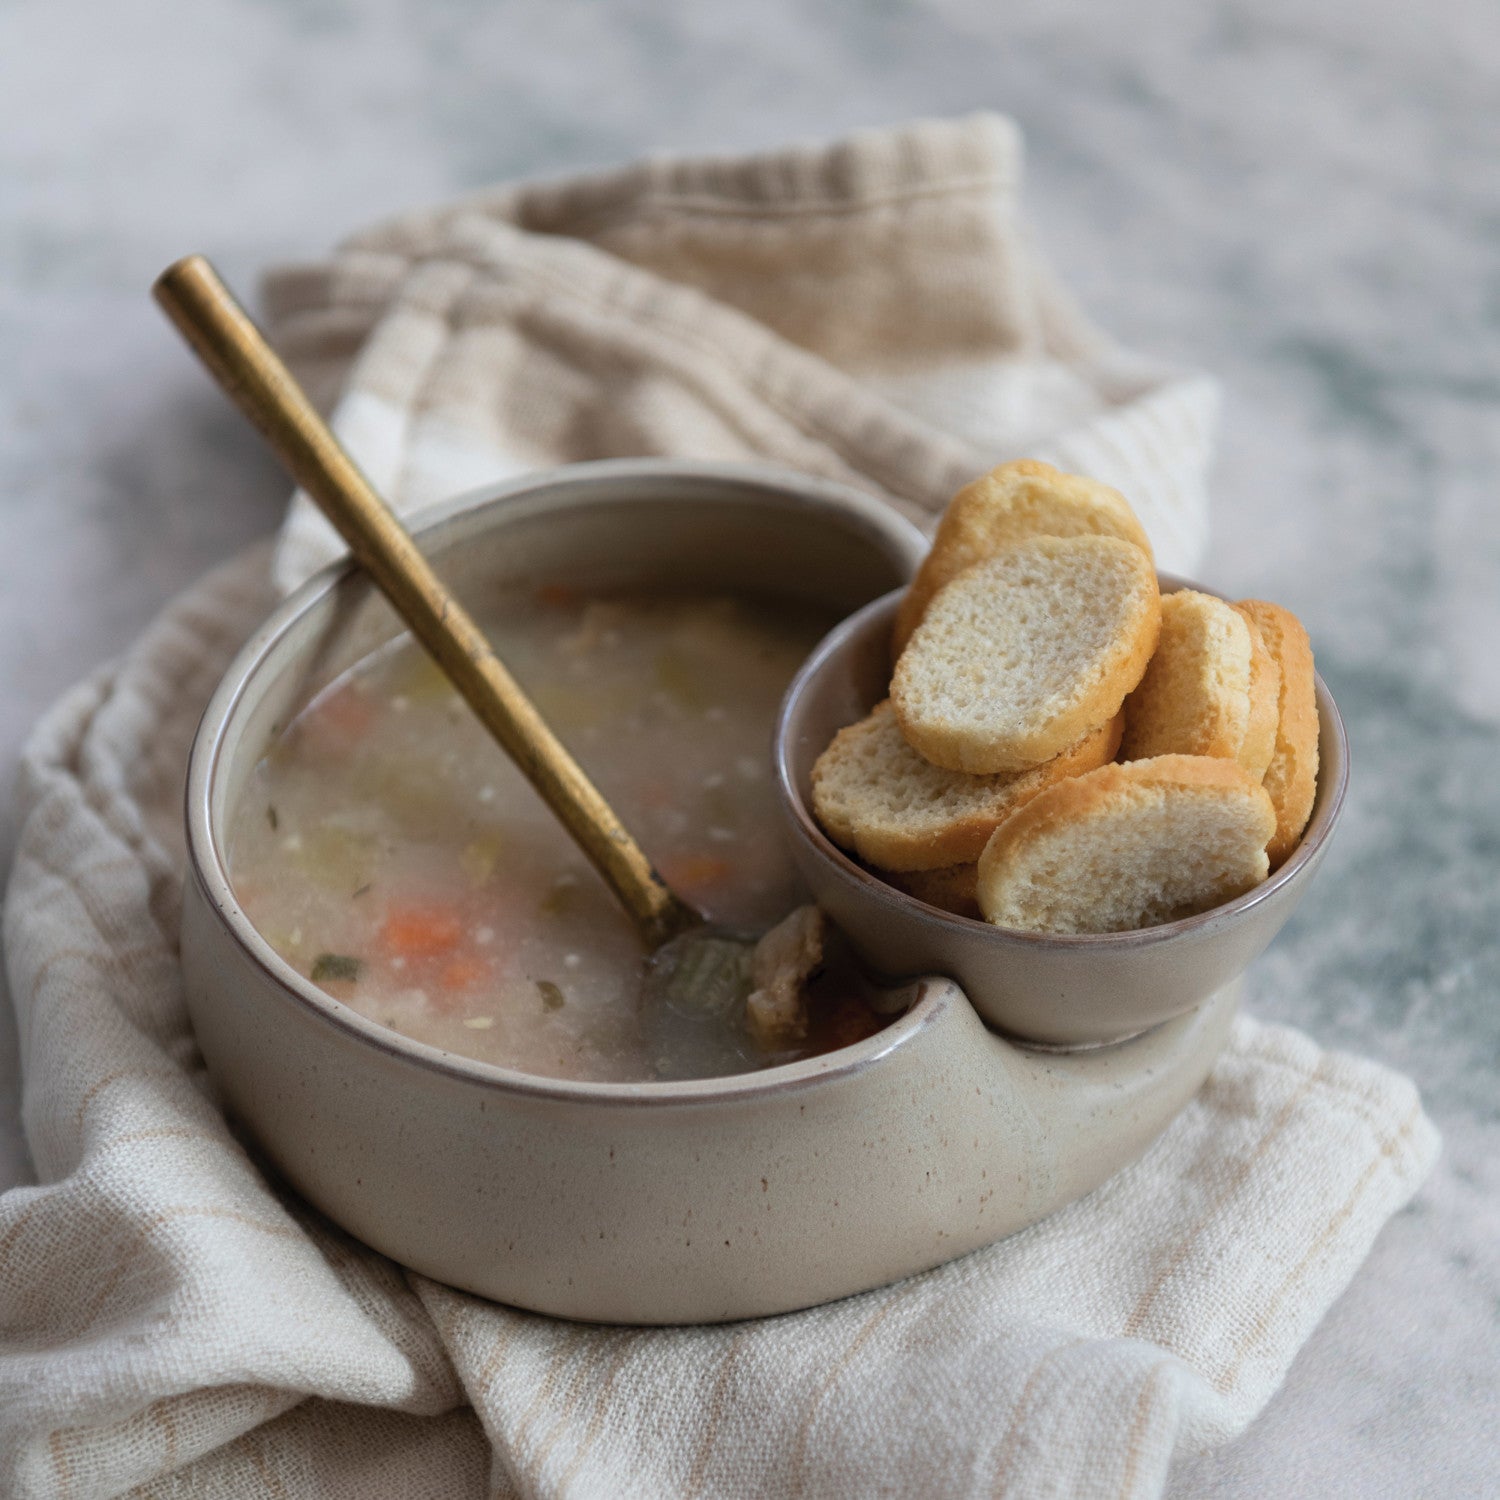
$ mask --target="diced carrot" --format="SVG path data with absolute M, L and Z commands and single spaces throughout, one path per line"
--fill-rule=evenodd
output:
M 361 738 L 369 729 L 375 716 L 375 707 L 357 687 L 351 684 L 343 687 L 319 703 L 313 715 L 325 726 L 347 740 Z
M 438 907 L 407 907 L 392 911 L 387 915 L 381 930 L 382 945 L 391 952 L 402 957 L 413 958 L 437 956 L 453 948 L 463 935 L 463 922 L 452 912 Z
M 539 603 L 546 606 L 561 607 L 570 606 L 577 602 L 580 596 L 577 589 L 560 583 L 550 583 L 540 586 L 536 591 L 536 598 Z
M 831 1003 L 814 1004 L 811 1032 L 811 1050 L 816 1053 L 851 1045 L 881 1030 L 885 1022 L 858 998 L 845 996 Z
M 282 744 L 294 743 L 315 759 L 343 760 L 347 758 L 352 748 L 365 737 L 375 720 L 377 707 L 354 683 L 340 686 L 318 700 L 307 713 L 295 721 L 290 739 Z
M 679 856 L 662 861 L 659 867 L 661 874 L 668 884 L 677 890 L 692 891 L 711 889 L 727 882 L 733 874 L 733 866 L 725 857 L 707 854 L 695 854 Z
M 471 957 L 459 957 L 447 963 L 443 968 L 439 977 L 442 988 L 446 991 L 468 991 L 483 981 L 487 977 L 488 967 L 482 961 Z

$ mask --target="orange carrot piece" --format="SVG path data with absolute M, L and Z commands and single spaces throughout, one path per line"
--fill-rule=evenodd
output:
M 442 988 L 446 991 L 470 991 L 487 977 L 488 965 L 473 957 L 461 957 L 448 962 L 443 968 L 439 977 Z
M 706 854 L 680 856 L 663 861 L 659 867 L 662 876 L 670 886 L 677 890 L 691 891 L 710 889 L 724 884 L 732 877 L 733 867 L 730 861 L 724 857 Z
M 375 707 L 357 687 L 351 684 L 341 688 L 319 704 L 313 713 L 323 726 L 345 739 L 352 740 L 362 737 L 369 729 L 375 717 Z
M 577 602 L 580 596 L 577 589 L 560 583 L 550 583 L 537 587 L 536 598 L 539 603 L 546 606 L 563 607 L 570 606 Z
M 382 946 L 396 955 L 408 958 L 432 957 L 445 953 L 458 943 L 463 934 L 463 924 L 457 915 L 441 908 L 415 906 L 394 910 L 388 914 L 381 930 Z

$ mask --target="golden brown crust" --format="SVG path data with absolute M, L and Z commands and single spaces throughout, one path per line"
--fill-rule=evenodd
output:
M 1310 816 L 1316 794 L 1319 726 L 1316 700 L 1314 659 L 1307 632 L 1295 615 L 1280 606 L 1261 600 L 1242 600 L 1237 607 L 1258 626 L 1266 647 L 1280 668 L 1279 715 L 1274 751 L 1263 782 L 1276 810 L 1277 828 L 1267 850 L 1272 869 L 1283 863 L 1296 846 Z
M 900 603 L 893 632 L 893 658 L 899 656 L 937 591 L 965 569 L 1032 535 L 1110 535 L 1136 544 L 1151 558 L 1150 540 L 1124 497 L 1118 491 L 1085 477 L 1065 473 L 1041 461 L 1025 459 L 1003 464 L 958 491 L 941 517 L 931 548 Z
M 811 802 L 816 819 L 832 840 L 882 871 L 925 871 L 975 861 L 994 829 L 1020 805 L 1059 779 L 1081 773 L 1111 761 L 1118 747 L 1123 721 L 1119 715 L 1088 732 L 1054 759 L 1025 772 L 980 776 L 942 770 L 927 763 L 901 737 L 887 699 L 856 724 L 841 730 L 813 766 Z M 921 801 L 958 803 L 949 812 L 920 810 Z M 904 806 L 894 809 L 889 798 L 895 793 Z
M 1275 829 L 1275 812 L 1268 795 L 1237 761 L 1221 757 L 1168 755 L 1110 766 L 1053 785 L 1016 812 L 995 832 L 977 864 L 977 895 L 985 917 L 1000 924 L 1043 931 L 1076 932 L 1120 930 L 1203 909 L 1249 888 L 1268 873 L 1264 845 Z M 1197 847 L 1186 860 L 1180 821 L 1164 840 L 1161 823 L 1139 822 L 1142 813 L 1155 817 L 1153 792 L 1192 793 L 1186 808 L 1199 833 L 1206 810 L 1219 820 L 1214 851 Z
M 1147 669 L 1161 630 L 1161 601 L 1153 567 L 1139 548 L 1116 537 L 1032 537 L 967 570 L 940 590 L 892 675 L 891 698 L 903 735 L 933 765 L 977 775 L 1027 770 L 1054 758 L 1099 724 L 1113 718 Z M 1065 607 L 1085 613 L 1115 611 L 1119 620 L 1086 660 L 1069 663 L 1061 682 L 1049 677 L 1044 708 L 1023 719 L 1011 684 L 1036 694 L 1049 666 L 1048 643 L 1068 640 Z M 1052 629 L 1039 634 L 1036 620 L 1008 616 L 1015 597 L 1028 592 L 1016 586 L 1028 569 L 1043 576 L 1028 595 L 1034 604 L 1041 589 L 1055 591 L 1040 616 Z M 1091 568 L 1113 577 L 1116 593 L 1084 595 L 1078 587 Z M 954 693 L 955 662 L 962 657 L 963 695 Z
M 1169 754 L 1148 759 L 1105 765 L 1094 771 L 1053 785 L 1014 813 L 991 839 L 981 859 L 995 859 L 1055 826 L 1080 820 L 1126 791 L 1139 786 L 1174 786 L 1231 790 L 1254 784 L 1239 762 L 1221 757 Z
M 902 872 L 885 872 L 882 877 L 888 883 L 923 903 L 954 914 L 978 920 L 982 918 L 977 896 L 977 863 L 969 862 L 931 870 Z
M 1237 758 L 1256 780 L 1263 780 L 1274 754 L 1279 717 L 1280 667 L 1266 645 L 1261 631 L 1253 615 L 1237 604 L 1232 607 L 1244 618 L 1250 631 L 1252 652 L 1249 688 L 1249 714 L 1244 737 Z
M 1126 725 L 1122 755 L 1128 761 L 1178 754 L 1239 758 L 1250 715 L 1250 684 L 1253 656 L 1249 622 L 1216 596 L 1182 588 L 1163 597 L 1160 643 L 1140 682 L 1125 703 Z

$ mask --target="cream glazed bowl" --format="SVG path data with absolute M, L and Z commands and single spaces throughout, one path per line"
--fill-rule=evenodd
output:
M 184 988 L 199 1045 L 222 1100 L 278 1174 L 342 1227 L 399 1262 L 460 1288 L 542 1313 L 607 1322 L 661 1324 L 724 1320 L 784 1312 L 884 1284 L 991 1242 L 1087 1192 L 1146 1147 L 1199 1087 L 1233 1016 L 1232 984 L 1194 1011 L 1122 1044 L 1062 1055 L 1015 1046 L 988 1029 L 952 980 L 920 975 L 903 990 L 904 1011 L 880 1033 L 833 1053 L 755 1073 L 675 1083 L 589 1083 L 539 1077 L 443 1052 L 368 1020 L 299 976 L 249 924 L 227 876 L 225 830 L 253 769 L 288 719 L 334 678 L 402 632 L 394 614 L 355 568 L 339 565 L 317 576 L 284 603 L 248 642 L 209 702 L 190 760 L 187 796 L 189 867 L 182 932 Z M 763 468 L 631 461 L 576 466 L 465 497 L 431 514 L 416 536 L 440 572 L 469 604 L 511 581 L 599 588 L 682 584 L 782 591 L 851 612 L 905 582 L 926 546 L 919 532 L 873 500 L 841 486 Z

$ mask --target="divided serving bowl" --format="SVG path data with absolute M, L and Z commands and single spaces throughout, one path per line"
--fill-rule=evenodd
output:
M 226 871 L 225 828 L 253 768 L 286 722 L 327 683 L 401 632 L 397 618 L 355 567 L 325 570 L 284 603 L 245 646 L 208 705 L 190 761 L 187 804 L 189 867 L 181 945 L 186 994 L 199 1044 L 223 1100 L 269 1163 L 308 1200 L 355 1236 L 404 1264 L 463 1289 L 545 1314 L 618 1323 L 701 1323 L 784 1312 L 884 1284 L 989 1243 L 1085 1193 L 1142 1151 L 1198 1089 L 1232 1020 L 1237 972 L 1220 974 L 1164 1024 L 1109 1046 L 1054 1052 L 1011 1042 L 989 1029 L 945 971 L 950 919 L 891 891 L 900 908 L 859 883 L 875 881 L 799 824 L 808 750 L 780 757 L 793 845 L 812 887 L 858 944 L 906 982 L 911 1005 L 879 1034 L 829 1054 L 755 1073 L 675 1083 L 594 1083 L 542 1078 L 440 1051 L 366 1019 L 298 975 L 254 930 L 237 902 Z M 463 497 L 429 516 L 415 534 L 440 573 L 471 607 L 505 584 L 564 580 L 576 587 L 697 586 L 781 591 L 854 612 L 903 584 L 926 547 L 916 529 L 873 500 L 841 486 L 765 468 L 648 461 L 579 465 Z M 870 939 L 898 919 L 924 936 L 899 952 Z M 1342 787 L 1342 738 L 1324 760 Z M 875 919 L 848 921 L 849 902 Z M 802 730 L 823 732 L 811 708 Z

